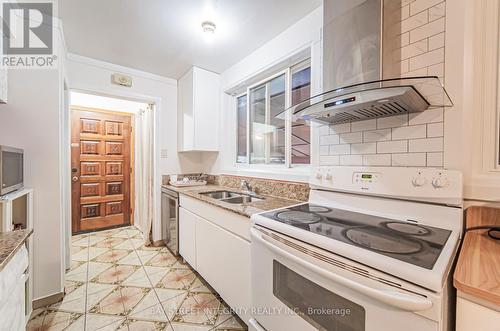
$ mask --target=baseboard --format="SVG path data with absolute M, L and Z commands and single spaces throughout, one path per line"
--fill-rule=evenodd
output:
M 33 300 L 32 307 L 33 305 L 33 310 L 46 306 L 56 303 L 62 300 L 65 294 L 64 292 L 59 292 L 48 296 Z

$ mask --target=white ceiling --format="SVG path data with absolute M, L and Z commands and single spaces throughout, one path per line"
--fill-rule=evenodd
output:
M 63 22 L 65 37 L 69 52 L 177 79 L 193 65 L 220 73 L 240 60 L 280 33 L 319 6 L 323 0 L 146 0 L 64 0 L 59 2 L 59 12 Z M 215 22 L 217 26 L 215 38 L 210 44 L 205 41 L 201 31 L 201 22 L 208 19 Z

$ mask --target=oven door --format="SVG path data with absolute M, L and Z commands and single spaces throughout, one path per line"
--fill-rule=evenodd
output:
M 415 312 L 427 313 L 432 310 L 433 302 L 423 294 L 400 289 L 401 285 L 377 276 L 379 273 L 348 264 L 346 260 L 327 252 L 312 247 L 270 231 L 253 227 L 251 231 L 252 287 L 253 318 L 268 331 L 286 330 L 291 331 L 321 330 L 344 331 L 437 331 L 440 324 Z

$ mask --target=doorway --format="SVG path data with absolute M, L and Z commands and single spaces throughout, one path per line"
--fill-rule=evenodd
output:
M 133 115 L 90 108 L 72 106 L 71 168 L 72 184 L 72 234 L 128 225 L 131 223 L 133 212 L 131 205 L 131 179 L 133 175 L 133 167 L 132 160 L 134 153 L 132 141 L 132 131 Z
M 134 224 L 134 217 L 142 209 L 139 202 L 145 198 L 140 196 L 144 189 L 143 160 L 137 160 L 135 156 L 142 157 L 144 141 L 141 128 L 146 124 L 144 113 L 152 113 L 153 108 L 152 104 L 72 91 L 71 96 L 71 182 L 72 192 L 71 196 L 72 216 L 71 226 L 73 234 L 106 229 Z M 146 163 L 153 162 L 152 158 L 146 158 Z M 138 224 L 139 228 L 144 227 Z

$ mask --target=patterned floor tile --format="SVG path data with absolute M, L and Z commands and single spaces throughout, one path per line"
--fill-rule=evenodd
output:
M 92 282 L 110 284 L 120 284 L 136 271 L 138 267 L 134 266 L 124 265 L 113 265 L 112 267 L 106 270 L 90 280 Z
M 172 321 L 208 325 L 214 325 L 218 316 L 219 310 L 221 304 L 217 297 L 211 294 L 201 293 L 189 293 L 187 297 L 182 304 Z
M 98 313 L 115 315 L 119 315 L 123 316 L 128 314 L 141 300 L 149 291 L 149 289 L 140 288 L 132 287 L 125 287 L 119 286 L 111 293 L 103 299 L 89 311 L 93 313 Z
M 84 262 L 76 262 L 78 266 L 74 268 L 71 268 L 66 274 L 66 280 L 77 282 L 87 282 L 88 263 Z
M 123 243 L 127 239 L 121 238 L 107 237 L 109 238 L 103 238 L 103 240 L 99 242 L 94 245 L 95 247 L 106 248 L 117 248 L 115 247 Z M 128 248 L 131 249 L 133 249 L 133 247 Z
M 84 314 L 85 312 L 86 289 L 87 285 L 85 284 L 80 286 L 64 296 L 63 300 L 50 306 L 50 308 L 54 310 L 58 310 L 68 312 L 80 313 Z
M 155 291 L 151 290 L 135 307 L 130 313 L 129 315 L 131 318 L 143 320 L 164 322 L 168 322 L 168 319 L 159 300 Z
M 140 287 L 149 288 L 153 287 L 146 273 L 146 272 L 142 266 L 140 266 L 135 272 L 122 283 L 123 286 L 129 286 Z
M 88 283 L 87 288 L 87 312 L 100 302 L 100 301 L 106 297 L 115 290 L 117 289 L 117 285 L 92 283 Z
M 137 250 L 135 251 L 138 256 L 140 260 L 143 265 L 147 265 L 148 262 L 154 257 L 158 254 L 158 251 L 153 250 L 149 251 L 141 250 Z
M 115 249 L 111 249 L 106 252 L 92 259 L 92 261 L 110 263 L 115 263 L 130 253 L 132 251 Z
M 129 254 L 115 263 L 119 264 L 128 265 L 142 266 L 142 262 L 139 258 L 138 254 L 132 249 L 131 254 L 130 252 Z
M 166 314 L 170 321 L 177 314 L 179 309 L 186 298 L 188 294 L 188 292 L 182 290 L 168 289 L 162 289 L 156 288 L 155 291 L 159 298 Z
M 182 323 L 172 322 L 171 325 L 173 331 L 208 331 L 213 330 L 213 326 L 195 325 Z
M 168 325 L 168 323 L 164 322 L 159 322 L 143 321 L 131 319 L 128 319 L 126 323 L 118 330 L 121 331 L 163 331 Z
M 171 253 L 167 252 L 160 252 L 151 259 L 144 264 L 148 266 L 163 267 L 169 267 L 175 264 L 177 261 L 176 257 L 174 257 Z
M 166 247 L 146 247 L 140 231 L 134 227 L 126 227 L 73 236 L 71 250 L 71 267 L 66 274 L 65 287 L 65 297 L 57 304 L 34 311 L 26 329 L 33 331 L 57 330 L 78 331 L 98 330 L 105 331 L 119 330 L 124 331 L 186 331 L 229 330 L 234 331 L 247 330 L 243 322 L 228 309 L 213 289 L 185 263 L 174 257 Z
M 73 313 L 58 311 L 54 311 L 48 310 L 33 319 L 30 320 L 28 324 L 26 329 L 30 331 L 41 331 L 39 330 L 48 331 L 55 331 L 62 330 L 66 328 L 72 324 L 82 315 Z
M 91 261 L 86 264 L 88 269 L 87 274 L 87 280 L 88 280 L 92 279 L 106 270 L 114 266 L 110 263 L 99 262 L 95 262 Z
M 191 270 L 187 269 L 170 269 L 170 270 L 161 280 L 161 281 L 156 284 L 155 287 L 173 289 L 180 289 L 185 290 L 189 289 L 191 285 L 196 278 L 196 276 Z

